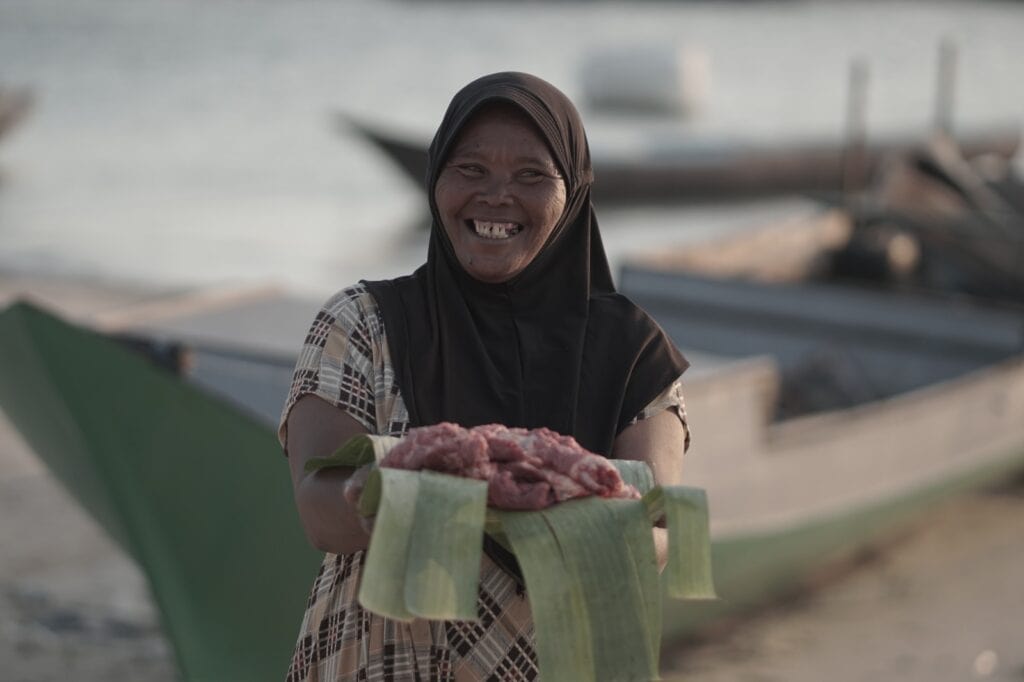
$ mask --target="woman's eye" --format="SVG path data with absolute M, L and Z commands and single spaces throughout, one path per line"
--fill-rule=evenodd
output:
M 478 177 L 483 174 L 483 170 L 480 166 L 473 164 L 460 164 L 455 167 L 460 173 L 468 177 Z
M 542 171 L 531 169 L 520 171 L 519 178 L 526 182 L 537 182 L 547 176 Z

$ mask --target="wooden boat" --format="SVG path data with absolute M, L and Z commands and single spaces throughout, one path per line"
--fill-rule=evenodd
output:
M 686 480 L 709 491 L 717 601 L 665 604 L 664 635 L 669 642 L 720 618 L 797 589 L 810 572 L 892 530 L 937 501 L 1024 468 L 1024 340 L 1019 307 L 890 291 L 859 291 L 813 279 L 825 253 L 844 236 L 844 222 L 830 218 L 807 225 L 785 225 L 736 240 L 638 260 L 624 268 L 619 286 L 653 313 L 694 362 L 685 390 L 696 443 L 683 464 Z M 298 344 L 295 339 L 240 349 L 231 332 L 241 318 L 263 321 L 269 339 L 280 333 L 282 311 L 310 320 L 316 304 L 279 297 L 245 302 L 230 309 L 198 309 L 133 324 L 130 317 L 119 320 L 158 367 L 102 334 L 64 323 L 31 306 L 18 303 L 0 314 L 0 404 L 48 466 L 141 565 L 149 580 L 186 678 L 280 680 L 317 560 L 298 527 L 286 467 L 272 434 Z M 781 409 L 780 404 L 794 405 L 793 378 L 836 389 L 816 395 L 815 410 Z M 305 323 L 294 323 L 300 341 Z
M 712 604 L 666 605 L 665 636 L 688 632 L 700 623 L 798 587 L 808 569 L 856 549 L 943 498 L 1024 469 L 1024 307 L 935 292 L 857 287 L 823 277 L 829 258 L 853 232 L 844 215 L 831 211 L 818 220 L 774 226 L 728 240 L 639 258 L 622 269 L 619 287 L 651 312 L 682 348 L 695 350 L 695 366 L 724 363 L 720 371 L 696 373 L 685 389 L 696 442 L 684 465 L 686 481 L 707 489 L 711 505 L 715 576 L 723 600 Z
M 1010 163 L 996 169 L 966 160 L 950 139 L 939 135 L 921 152 L 888 165 L 884 173 L 879 173 L 863 196 L 846 203 L 856 226 L 842 260 L 843 274 L 855 277 L 875 276 L 928 288 L 951 289 L 983 299 L 1006 300 L 1024 304 L 1024 186 Z M 882 254 L 891 261 L 902 241 L 906 258 L 901 270 L 881 261 Z
M 0 139 L 27 115 L 31 108 L 33 100 L 31 92 L 25 88 L 8 88 L 0 87 Z
M 734 145 L 709 148 L 704 144 L 691 143 L 680 145 L 663 143 L 648 152 L 616 156 L 601 155 L 600 150 L 593 150 L 595 181 L 593 192 L 595 203 L 606 205 L 639 203 L 676 204 L 788 194 L 834 192 L 844 188 L 844 168 L 847 158 L 843 143 L 831 142 L 810 142 L 771 146 Z M 397 136 L 377 126 L 344 114 L 338 114 L 338 127 L 346 131 L 352 130 L 383 153 L 418 187 L 423 187 L 426 175 L 426 142 Z M 957 139 L 966 156 L 993 155 L 1006 159 L 1012 157 L 1020 146 L 1019 128 L 1008 126 L 965 135 Z M 921 147 L 926 142 L 923 138 L 882 141 L 857 150 L 857 178 L 866 178 L 878 170 L 886 158 L 904 155 Z M 845 189 L 859 189 L 862 185 L 853 184 L 847 179 Z

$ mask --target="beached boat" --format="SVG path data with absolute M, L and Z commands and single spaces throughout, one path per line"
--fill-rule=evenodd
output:
M 814 570 L 863 547 L 943 498 L 1024 469 L 1024 328 L 1020 307 L 906 292 L 856 290 L 813 277 L 828 253 L 848 232 L 848 224 L 828 213 L 824 219 L 775 227 L 724 243 L 638 259 L 623 269 L 619 286 L 653 313 L 694 362 L 685 387 L 696 440 L 684 463 L 685 480 L 709 492 L 717 602 L 665 603 L 664 634 L 668 643 L 715 620 L 795 591 Z M 165 304 L 160 315 L 132 314 L 95 321 L 100 327 L 133 331 L 119 340 L 60 321 L 25 303 L 0 312 L 0 405 L 55 474 L 140 564 L 148 577 L 186 678 L 281 679 L 317 558 L 302 536 L 291 497 L 287 468 L 272 434 L 298 343 L 317 305 L 280 296 L 195 306 Z M 270 320 L 295 319 L 253 336 L 261 346 L 240 346 L 236 338 L 239 320 Z
M 294 506 L 288 470 L 272 429 L 247 414 L 191 386 L 167 369 L 178 357 L 172 348 L 140 355 L 110 338 L 62 321 L 29 304 L 15 304 L 0 313 L 0 406 L 54 475 L 144 571 L 184 680 L 283 680 L 311 581 L 321 559 L 304 538 Z
M 666 636 L 689 632 L 696 624 L 798 587 L 811 568 L 860 547 L 944 497 L 1024 469 L 1024 307 L 944 293 L 857 286 L 826 278 L 827 263 L 852 235 L 852 226 L 842 213 L 833 211 L 813 220 L 755 230 L 727 240 L 638 258 L 623 268 L 619 287 L 651 312 L 682 348 L 693 350 L 697 371 L 685 389 L 696 443 L 685 464 L 685 480 L 708 491 L 711 507 L 715 576 L 723 600 L 709 604 L 666 605 Z M 709 373 L 707 353 L 725 366 Z
M 881 140 L 856 150 L 856 158 L 851 158 L 842 141 L 804 142 L 770 145 L 725 144 L 712 147 L 701 141 L 674 143 L 670 140 L 655 140 L 649 149 L 611 156 L 592 149 L 595 177 L 594 202 L 602 205 L 639 203 L 672 204 L 715 201 L 789 194 L 810 194 L 858 189 L 862 186 L 850 178 L 868 178 L 879 169 L 886 158 L 905 155 L 922 147 L 927 138 Z M 426 142 L 400 136 L 346 114 L 338 114 L 338 126 L 346 132 L 353 131 L 382 152 L 418 187 L 423 188 L 427 167 Z M 1020 133 L 1017 127 L 996 128 L 957 136 L 966 157 L 991 155 L 1004 159 L 1011 158 L 1020 146 Z M 845 169 L 848 162 L 857 164 L 855 175 Z

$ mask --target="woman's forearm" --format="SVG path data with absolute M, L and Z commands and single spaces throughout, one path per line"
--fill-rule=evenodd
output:
M 358 514 L 344 495 L 345 484 L 354 471 L 349 468 L 332 468 L 309 472 L 304 467 L 311 458 L 327 456 L 352 437 L 367 432 L 366 428 L 343 411 L 314 396 L 306 396 L 297 401 L 290 414 L 287 424 L 289 464 L 297 508 L 307 537 L 313 546 L 323 551 L 338 554 L 345 554 L 366 548 L 369 536 L 362 528 Z
M 650 466 L 656 485 L 680 485 L 682 478 L 682 459 L 685 446 L 686 434 L 685 428 L 677 415 L 667 410 L 659 414 L 630 426 L 621 433 L 616 440 L 613 452 L 614 457 L 643 461 Z M 663 571 L 668 562 L 668 541 L 666 528 L 653 528 L 653 536 L 659 573 Z

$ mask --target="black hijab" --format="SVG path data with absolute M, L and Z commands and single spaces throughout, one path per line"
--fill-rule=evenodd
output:
M 507 72 L 482 77 L 456 93 L 430 146 L 427 183 L 432 220 L 427 262 L 408 277 L 365 283 L 381 309 L 396 377 L 414 427 L 450 420 L 467 427 L 494 422 L 530 428 L 543 426 L 574 437 L 589 450 L 609 456 L 616 436 L 644 407 L 682 373 L 688 363 L 649 315 L 615 291 L 591 202 L 592 172 L 588 144 L 579 114 L 568 98 L 548 82 L 527 74 Z M 533 261 L 510 281 L 492 285 L 474 279 L 460 266 L 437 211 L 434 188 L 449 153 L 465 125 L 486 103 L 510 104 L 526 114 L 546 142 L 566 184 L 566 207 L 547 242 Z

